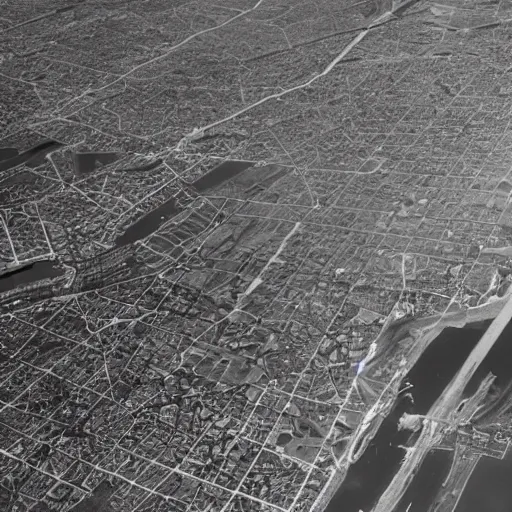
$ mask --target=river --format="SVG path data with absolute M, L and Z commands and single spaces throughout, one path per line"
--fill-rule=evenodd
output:
M 462 495 L 454 512 L 510 512 L 512 509 L 512 455 L 509 451 L 506 457 L 502 460 L 486 456 L 481 457 L 469 479 Z
M 485 330 L 486 324 L 477 324 L 458 328 L 449 327 L 443 330 L 440 334 L 427 348 L 402 382 L 401 389 L 411 384 L 412 403 L 403 394 L 383 422 L 374 438 L 358 461 L 351 465 L 343 482 L 327 507 L 327 512 L 369 512 L 376 504 L 380 496 L 390 483 L 400 466 L 405 451 L 397 445 L 411 445 L 415 436 L 408 431 L 397 430 L 398 420 L 404 412 L 419 414 L 425 414 L 443 391 L 479 340 Z M 442 459 L 446 455 L 438 455 L 429 460 L 419 481 L 427 480 L 432 466 L 437 466 L 441 473 L 444 467 Z M 429 483 L 431 487 L 430 498 L 433 501 L 441 482 L 435 479 Z M 429 510 L 422 505 L 429 502 L 426 490 L 421 499 L 416 510 Z
M 479 460 L 467 484 L 454 512 L 510 512 L 512 508 L 512 453 L 510 448 L 503 460 L 494 457 L 482 456 Z M 466 395 L 474 392 L 480 381 L 490 372 L 496 377 L 491 390 L 492 397 L 484 410 L 476 416 L 477 427 L 481 428 L 490 423 L 507 421 L 495 418 L 495 414 L 499 411 L 503 412 L 511 406 L 510 401 L 512 386 L 512 321 L 506 327 L 478 368 L 465 390 Z M 506 434 L 511 435 L 510 425 L 502 423 Z
M 429 512 L 434 502 L 436 496 L 441 488 L 442 484 L 450 472 L 453 456 L 452 450 L 438 450 L 434 449 L 429 452 L 423 461 L 418 471 L 409 485 L 406 492 L 393 512 Z
M 47 260 L 48 261 L 39 261 L 11 270 L 0 275 L 0 293 L 12 290 L 23 285 L 29 284 L 40 280 L 57 277 L 63 275 L 64 271 L 57 266 L 55 262 Z

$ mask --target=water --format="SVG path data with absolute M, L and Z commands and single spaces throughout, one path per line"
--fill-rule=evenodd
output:
M 345 479 L 327 507 L 327 512 L 350 512 L 369 511 L 375 505 L 383 491 L 387 488 L 400 466 L 405 451 L 397 445 L 405 445 L 412 436 L 411 432 L 397 430 L 398 421 L 404 412 L 420 414 L 425 414 L 443 391 L 481 337 L 485 329 L 467 325 L 465 328 L 446 328 L 430 344 L 402 382 L 402 390 L 408 383 L 412 384 L 413 388 L 409 390 L 412 395 L 414 403 L 407 401 L 406 397 L 402 396 L 382 424 L 374 438 L 360 459 L 349 468 Z M 424 471 L 429 471 L 430 461 Z M 428 501 L 428 492 L 423 498 Z M 436 497 L 432 495 L 432 500 Z
M 255 162 L 247 161 L 225 161 L 197 180 L 192 184 L 198 192 L 203 192 L 215 187 L 224 182 L 231 179 L 250 167 L 254 165 Z
M 0 148 L 0 161 L 2 161 L 10 159 L 18 155 L 18 150 L 14 148 Z
M 446 328 L 440 334 L 428 347 L 408 374 L 407 379 L 414 387 L 412 391 L 415 402 L 415 414 L 426 414 L 460 368 L 478 342 L 486 328 L 468 325 L 463 328 Z
M 479 461 L 470 477 L 457 506 L 454 512 L 510 512 L 512 509 L 512 454 L 509 452 L 505 458 L 501 460 L 486 456 L 483 456 Z
M 404 412 L 411 412 L 412 404 L 407 398 L 403 397 L 397 403 L 391 412 L 382 423 L 376 435 L 369 445 L 360 459 L 350 466 L 345 479 L 326 509 L 327 512 L 350 512 L 369 511 L 375 505 L 383 491 L 387 488 L 396 472 L 405 453 L 404 449 L 397 447 L 406 443 L 411 433 L 405 430 L 399 431 L 397 427 L 398 420 Z
M 251 172 L 245 174 L 237 180 L 237 184 L 243 189 L 243 197 L 247 199 L 251 198 L 263 191 L 268 189 L 276 182 L 288 173 L 291 169 L 274 164 L 270 164 L 258 168 Z
M 61 143 L 55 141 L 49 140 L 19 154 L 14 154 L 12 148 L 4 148 L 4 152 L 9 150 L 11 156 L 5 159 L 0 159 L 0 172 L 8 170 L 23 164 L 25 164 L 31 167 L 35 167 L 39 165 L 44 161 L 44 157 L 50 152 L 62 147 Z
M 164 223 L 181 211 L 181 209 L 178 205 L 175 196 L 168 200 L 150 212 L 145 215 L 125 230 L 125 232 L 116 239 L 116 246 L 121 246 L 129 244 L 146 237 L 157 230 Z M 198 192 L 202 192 L 218 185 L 234 177 L 254 164 L 253 162 L 243 161 L 226 161 L 221 164 L 197 180 L 192 184 Z M 149 170 L 150 166 L 154 167 L 162 163 L 158 161 L 146 166 L 145 170 Z M 187 234 L 185 238 L 191 235 Z M 134 170 L 142 170 L 140 169 L 131 169 Z
M 493 392 L 499 394 L 504 390 L 508 388 L 512 382 L 512 321 L 506 327 L 498 338 L 489 352 L 477 369 L 464 391 L 465 395 L 474 394 L 483 378 L 490 372 L 496 377 L 493 384 Z
M 56 266 L 55 262 L 49 261 L 39 261 L 11 271 L 0 276 L 0 293 L 12 290 L 21 286 L 44 279 L 57 277 L 64 274 L 63 270 Z
M 455 512 L 510 512 L 512 508 L 512 454 L 510 449 L 503 460 L 486 456 L 481 457 L 468 481 Z M 490 396 L 486 401 L 486 408 L 475 416 L 477 425 L 492 423 L 495 415 L 501 408 L 505 409 L 510 406 L 510 397 L 512 389 L 512 323 L 509 323 L 479 366 L 473 377 L 464 390 L 465 394 L 474 393 L 482 379 L 490 372 L 496 377 L 490 392 Z M 503 427 L 510 429 L 505 419 Z
M 406 492 L 393 512 L 429 512 L 438 493 L 441 488 L 442 484 L 448 475 L 451 467 L 454 452 L 446 450 L 431 450 L 427 454 L 418 471 L 409 485 Z
M 172 197 L 153 210 L 149 212 L 126 229 L 125 232 L 116 239 L 115 244 L 119 247 L 133 243 L 148 236 L 159 228 L 164 223 L 181 211 L 177 204 L 176 198 Z
M 115 162 L 119 157 L 118 153 L 112 152 L 78 152 L 73 154 L 74 167 L 76 174 L 80 176 L 86 174 L 93 172 L 99 165 L 106 165 Z

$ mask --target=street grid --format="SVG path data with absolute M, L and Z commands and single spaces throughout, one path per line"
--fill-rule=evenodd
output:
M 63 12 L 55 1 L 7 2 L 0 23 L 0 37 L 7 48 L 0 56 L 0 75 L 6 84 L 0 146 L 24 151 L 50 138 L 64 144 L 50 153 L 1 172 L 0 261 L 20 265 L 51 259 L 63 268 L 63 276 L 0 293 L 0 505 L 9 510 L 79 511 L 103 495 L 103 511 L 309 511 L 337 471 L 347 445 L 332 441 L 346 432 L 339 420 L 348 413 L 364 418 L 395 374 L 397 361 L 392 358 L 377 380 L 357 381 L 356 370 L 389 314 L 440 314 L 452 305 L 473 306 L 484 296 L 498 268 L 509 268 L 509 260 L 488 250 L 512 246 L 509 202 L 512 89 L 510 82 L 510 6 L 506 1 L 482 7 L 472 0 L 444 6 L 421 1 L 398 15 L 389 13 L 383 3 L 350 5 L 332 1 L 308 2 L 233 0 L 226 6 L 180 0 L 172 9 L 163 1 L 70 4 Z M 256 165 L 200 194 L 190 185 L 222 160 L 253 160 Z M 128 227 L 173 197 L 177 212 L 163 215 L 156 228 L 142 239 L 124 245 L 118 240 Z M 117 160 L 80 176 L 73 165 L 74 152 L 117 152 Z M 358 319 L 368 310 L 376 315 L 368 322 Z M 295 442 L 279 442 L 287 433 Z

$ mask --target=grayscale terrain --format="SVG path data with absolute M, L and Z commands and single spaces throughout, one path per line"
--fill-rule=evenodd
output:
M 0 512 L 510 512 L 512 508 L 512 276 L 512 0 L 72 0 L 0 0 Z

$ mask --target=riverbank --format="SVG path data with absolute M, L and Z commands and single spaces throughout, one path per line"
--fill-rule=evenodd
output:
M 446 313 L 418 319 L 412 319 L 395 323 L 389 322 L 383 329 L 375 341 L 376 345 L 385 344 L 382 350 L 377 350 L 374 358 L 368 362 L 364 371 L 355 379 L 360 379 L 373 374 L 377 369 L 383 354 L 392 351 L 393 347 L 398 347 L 403 340 L 407 339 L 407 346 L 409 350 L 401 355 L 401 363 L 392 379 L 396 384 L 388 389 L 393 391 L 393 397 L 390 405 L 388 394 L 384 401 L 382 393 L 367 413 L 355 433 L 344 454 L 338 462 L 338 469 L 333 471 L 327 484 L 313 506 L 313 512 L 321 512 L 327 510 L 341 488 L 350 470 L 351 462 L 355 464 L 357 460 L 351 461 L 347 456 L 357 443 L 358 447 L 357 452 L 363 454 L 377 434 L 384 420 L 384 415 L 390 410 L 397 397 L 401 381 L 413 368 L 432 343 L 440 336 L 445 329 L 454 328 L 462 328 L 467 325 L 488 321 L 497 316 L 509 300 L 509 295 L 495 299 L 485 304 L 463 310 L 457 310 Z M 426 412 L 423 406 L 421 412 Z M 474 344 L 479 341 L 475 339 Z

